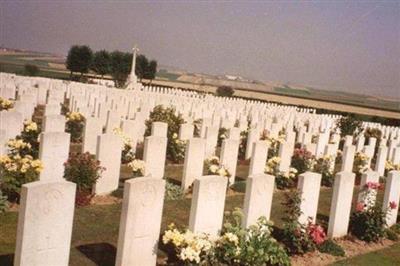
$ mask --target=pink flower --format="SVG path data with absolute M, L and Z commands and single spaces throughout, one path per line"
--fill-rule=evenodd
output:
M 356 211 L 358 212 L 362 212 L 364 210 L 365 204 L 362 202 L 358 202 L 356 206 Z
M 389 204 L 390 209 L 392 209 L 392 210 L 397 208 L 397 204 L 393 201 L 392 200 Z
M 323 228 L 319 225 L 312 224 L 310 223 L 308 228 L 309 234 L 311 237 L 314 243 L 315 243 L 318 245 L 322 244 L 326 239 L 326 235 Z
M 371 189 L 375 189 L 373 190 L 379 189 L 380 185 L 378 182 L 367 182 L 365 186 L 366 188 Z

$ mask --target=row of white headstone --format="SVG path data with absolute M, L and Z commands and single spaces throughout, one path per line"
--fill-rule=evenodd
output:
M 68 259 L 74 204 L 75 185 L 63 180 L 63 163 L 68 159 L 69 145 L 69 134 L 64 132 L 65 118 L 60 113 L 59 104 L 64 101 L 64 94 L 60 92 L 68 93 L 68 87 L 64 90 L 57 87 L 47 91 L 43 132 L 40 137 L 40 157 L 46 168 L 41 174 L 39 182 L 23 185 L 16 254 L 17 265 L 32 265 L 51 264 L 57 258 L 55 265 L 67 265 Z M 164 183 L 163 179 L 166 151 L 166 123 L 153 123 L 152 135 L 144 140 L 144 159 L 146 163 L 146 177 L 126 181 L 121 221 L 117 260 L 117 265 L 153 265 L 155 258 L 154 249 L 158 239 L 162 214 Z M 210 123 L 207 117 L 203 118 L 202 134 L 204 138 L 193 138 L 193 126 L 189 123 L 181 126 L 181 139 L 188 139 L 185 155 L 184 172 L 182 184 L 185 188 L 193 183 L 193 199 L 189 224 L 191 230 L 216 234 L 221 228 L 227 179 L 215 176 L 201 177 L 204 157 L 214 153 L 221 119 L 215 116 L 215 110 Z M 277 134 L 284 123 L 266 121 L 263 127 L 258 127 L 260 113 L 250 111 L 246 114 L 257 122 L 250 131 L 247 146 L 249 150 L 247 154 L 251 161 L 247 183 L 244 208 L 246 215 L 244 226 L 254 223 L 255 219 L 262 215 L 269 218 L 275 177 L 263 174 L 268 148 L 265 141 L 259 141 L 260 128 L 268 128 L 272 134 Z M 84 141 L 107 169 L 94 189 L 97 194 L 109 193 L 118 187 L 121 150 L 122 146 L 121 140 L 110 132 L 112 128 L 112 115 L 119 107 L 107 108 L 105 123 L 98 117 L 92 117 L 87 113 L 87 122 L 85 126 Z M 329 237 L 337 237 L 346 234 L 347 230 L 354 185 L 353 163 L 355 150 L 352 137 L 347 137 L 343 154 L 342 172 L 338 173 L 335 179 L 328 232 Z M 22 121 L 31 117 L 39 95 L 38 88 L 32 89 L 26 88 L 18 91 L 17 109 L 12 112 L 0 112 L 0 128 L 7 138 L 19 133 L 22 127 Z M 302 223 L 309 217 L 315 219 L 321 178 L 319 174 L 305 173 L 299 177 L 299 189 L 302 193 Z M 304 140 L 310 139 L 314 127 L 332 129 L 331 120 L 321 120 L 310 127 L 301 126 L 303 133 L 296 136 L 295 132 L 286 131 L 286 141 L 281 144 L 280 155 L 283 159 L 279 169 L 284 170 L 289 166 L 295 140 L 300 137 L 302 143 L 307 146 Z M 231 169 L 236 166 L 239 141 L 240 127 L 230 127 L 227 138 L 222 142 L 221 161 Z M 142 126 L 140 132 L 144 132 L 144 122 L 152 108 L 148 108 L 145 115 L 139 115 L 148 101 L 141 103 L 140 108 L 135 110 L 133 120 L 116 116 L 114 121 L 117 126 L 121 123 L 124 130 L 129 132 L 129 127 L 135 129 L 138 124 Z M 398 203 L 399 195 L 399 172 L 392 171 L 388 176 L 384 200 L 385 208 L 392 201 Z M 328 136 L 327 130 L 317 136 L 315 153 L 332 150 L 336 152 L 338 146 L 337 135 Z M 389 129 L 386 136 L 392 144 L 395 158 L 398 153 L 398 129 Z M 170 99 L 179 98 L 178 91 L 160 92 L 148 92 L 147 98 L 163 93 Z M 368 172 L 363 175 L 363 182 L 374 181 L 380 175 L 373 172 Z M 397 209 L 391 211 L 388 221 L 389 226 L 396 221 Z M 390 156 L 381 145 L 378 150 L 378 158 Z M 158 101 L 153 102 L 152 107 L 159 103 L 170 104 L 164 101 L 161 95 L 157 95 Z M 78 98 L 72 101 L 70 96 L 71 109 L 80 104 Z M 248 106 L 245 102 L 244 110 L 257 108 L 257 104 Z M 367 147 L 375 146 L 374 140 L 370 139 Z M 291 111 L 277 106 L 275 111 Z M 4 121 L 13 122 L 7 128 Z M 111 101 L 111 106 L 118 106 L 116 102 Z M 330 137 L 335 140 L 332 144 L 328 142 Z M 149 247 L 144 255 L 143 246 Z M 142 221 L 155 221 L 150 225 Z M 77 88 L 85 93 L 88 89 Z M 106 134 L 101 130 L 106 126 Z M 148 220 L 137 217 L 150 217 Z M 207 107 L 215 108 L 217 104 Z M 140 257 L 145 261 L 137 261 Z M 98 123 L 92 121 L 99 119 Z

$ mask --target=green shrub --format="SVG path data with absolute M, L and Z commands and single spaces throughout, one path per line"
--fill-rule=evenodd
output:
M 343 117 L 338 120 L 337 125 L 341 132 L 341 136 L 343 137 L 347 135 L 351 135 L 353 136 L 362 131 L 362 122 L 355 119 L 354 116 L 350 115 L 350 116 Z
M 226 86 L 221 86 L 217 88 L 216 93 L 217 96 L 226 97 L 232 97 L 234 93 L 234 89 L 232 87 Z
M 0 189 L 0 213 L 1 213 L 5 212 L 8 208 L 8 205 L 7 196 L 3 195 L 2 191 Z
M 179 186 L 167 181 L 166 184 L 165 196 L 166 200 L 178 200 L 183 198 L 184 194 L 182 188 Z
M 165 109 L 162 105 L 158 105 L 152 111 L 148 120 L 146 120 L 146 131 L 145 135 L 148 136 L 151 134 L 151 127 L 153 122 L 163 122 L 168 124 L 168 128 L 167 135 L 168 139 L 167 146 L 167 159 L 175 163 L 179 163 L 183 161 L 184 157 L 185 146 L 186 142 L 178 139 L 178 135 L 181 123 L 182 124 L 185 122 L 181 115 L 182 114 L 176 114 L 176 109 L 169 107 Z
M 385 230 L 385 234 L 387 239 L 394 241 L 398 241 L 399 238 L 396 232 L 393 230 L 389 228 Z
M 248 130 L 245 130 L 240 132 L 240 137 L 239 152 L 239 156 L 238 154 L 239 159 L 244 160 L 245 158 L 246 148 L 247 146 Z
M 197 119 L 193 121 L 194 129 L 194 137 L 198 137 L 197 138 L 201 137 L 201 128 L 203 120 L 204 119 Z
M 342 257 L 345 256 L 345 252 L 343 248 L 334 241 L 330 239 L 329 239 L 325 241 L 320 245 L 319 244 L 318 249 L 321 253 L 325 253 L 330 254 L 334 256 L 338 256 Z
M 100 166 L 100 161 L 96 160 L 95 157 L 88 152 L 85 153 L 79 153 L 71 156 L 65 164 L 64 178 L 69 181 L 76 183 L 77 187 L 77 191 L 82 192 L 91 192 L 92 188 L 100 177 L 101 173 L 106 169 Z
M 246 181 L 238 181 L 234 183 L 230 188 L 235 191 L 238 192 L 244 193 L 246 189 Z
M 251 225 L 247 228 L 242 228 L 241 223 L 243 216 L 242 212 L 238 209 L 232 212 L 232 216 L 229 220 L 230 222 L 225 223 L 220 238 L 217 240 L 215 250 L 215 260 L 224 265 L 279 265 L 290 265 L 290 259 L 284 248 L 272 237 L 272 224 L 264 217 L 260 217 L 255 225 Z
M 367 127 L 364 133 L 365 138 L 367 139 L 372 137 L 377 139 L 378 142 L 381 139 L 382 135 L 382 131 L 376 128 L 372 128 L 368 127 L 368 129 Z
M 30 64 L 25 64 L 24 69 L 25 74 L 29 76 L 37 76 L 40 70 L 38 66 Z

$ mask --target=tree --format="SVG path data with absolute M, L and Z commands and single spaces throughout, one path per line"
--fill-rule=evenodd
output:
M 36 76 L 39 72 L 40 70 L 38 66 L 30 64 L 26 64 L 25 63 L 24 70 L 26 74 L 26 75 L 31 76 Z
M 148 65 L 147 70 L 145 74 L 144 78 L 151 80 L 154 79 L 157 71 L 157 61 L 153 60 L 151 60 Z
M 103 50 L 102 50 L 94 53 L 93 60 L 91 65 L 91 69 L 98 74 L 103 78 L 104 75 L 110 73 L 111 63 L 111 59 L 110 55 L 107 51 Z
M 137 76 L 139 79 L 140 81 L 143 77 L 144 78 L 148 65 L 148 59 L 143 55 L 138 55 L 136 59 L 136 65 L 135 72 Z
M 351 115 L 344 117 L 340 118 L 338 122 L 337 123 L 337 127 L 340 129 L 342 137 L 348 135 L 352 135 L 352 136 L 362 131 L 362 122 L 358 120 L 355 119 L 353 115 Z
M 66 66 L 69 71 L 70 69 L 70 77 L 72 77 L 72 73 L 75 72 L 80 72 L 82 78 L 83 73 L 88 73 L 90 67 L 92 62 L 93 56 L 92 50 L 87 46 L 86 45 L 78 46 L 80 45 L 75 45 L 70 48 L 67 58 L 66 65 Z
M 221 86 L 217 88 L 216 93 L 217 96 L 228 97 L 229 97 L 233 96 L 234 92 L 234 89 L 232 87 L 226 86 Z
M 144 78 L 147 79 L 154 79 L 157 71 L 157 61 L 153 60 L 149 61 L 145 55 L 138 55 L 136 59 L 136 65 L 135 72 L 137 76 L 140 80 Z
M 110 66 L 111 74 L 115 83 L 116 87 L 122 87 L 125 83 L 128 76 L 130 72 L 132 59 L 132 54 L 130 53 L 126 53 L 118 51 L 115 51 L 110 54 L 111 61 L 110 59 Z

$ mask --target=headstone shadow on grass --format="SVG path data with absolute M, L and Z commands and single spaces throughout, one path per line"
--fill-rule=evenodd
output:
M 116 248 L 112 245 L 108 243 L 92 243 L 94 244 L 89 244 L 77 246 L 76 248 L 88 258 L 92 261 L 97 265 L 106 266 L 112 265 L 113 266 L 115 265 L 116 255 Z
M 0 265 L 5 266 L 12 266 L 13 264 L 14 254 L 6 254 L 4 255 L 0 255 Z

